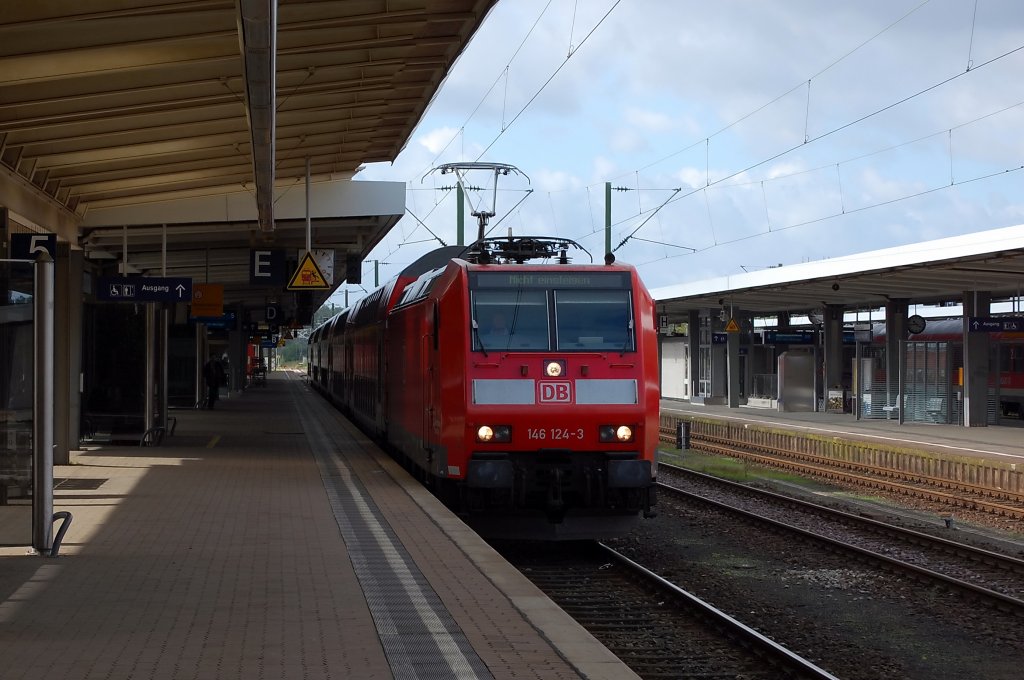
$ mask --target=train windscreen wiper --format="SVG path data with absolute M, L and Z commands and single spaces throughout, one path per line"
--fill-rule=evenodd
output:
M 488 354 L 480 336 L 479 331 L 479 326 L 476 319 L 472 319 L 472 326 L 473 334 L 480 348 L 483 353 L 485 358 L 488 357 Z
M 627 323 L 627 331 L 624 342 L 623 346 L 620 352 L 620 357 L 623 357 L 629 346 L 632 333 L 633 325 L 633 319 L 629 319 Z

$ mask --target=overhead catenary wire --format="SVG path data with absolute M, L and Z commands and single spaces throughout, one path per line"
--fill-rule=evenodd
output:
M 436 234 L 418 217 L 406 206 L 406 212 L 412 216 L 420 225 L 430 233 L 432 237 L 438 241 L 441 245 L 443 247 L 447 246 L 446 242 L 443 240 Z M 411 231 L 410 233 L 402 242 L 408 242 L 408 238 L 412 235 Z
M 868 114 L 858 119 L 849 122 L 843 126 L 835 128 L 827 132 L 812 138 L 808 133 L 810 126 L 809 121 L 810 115 L 808 103 L 808 110 L 805 110 L 805 143 L 812 143 L 817 140 L 822 139 L 841 130 L 857 124 L 873 116 L 890 109 L 915 97 L 921 95 L 955 79 L 956 75 L 943 81 L 936 83 L 928 88 L 918 91 L 911 95 L 893 103 L 888 106 Z M 820 75 L 867 44 L 877 37 L 897 24 L 904 19 L 920 9 L 922 7 L 928 4 L 929 0 L 925 0 L 912 8 L 901 17 L 873 35 L 842 56 L 835 60 L 823 69 L 820 70 L 809 79 L 801 81 L 799 87 L 807 85 L 809 89 L 811 80 Z M 765 159 L 738 172 L 725 177 L 718 178 L 714 181 L 710 180 L 710 165 L 708 161 L 706 164 L 706 171 L 705 175 L 706 183 L 705 187 L 718 186 L 738 186 L 742 183 L 731 183 L 727 180 L 731 180 L 755 168 L 770 162 L 800 147 L 798 145 L 773 156 Z M 842 175 L 840 172 L 839 163 L 833 162 L 821 167 L 836 166 L 837 180 L 839 185 L 840 211 L 838 214 L 845 214 L 848 212 L 855 212 L 886 204 L 900 200 L 904 200 L 904 198 L 910 198 L 919 194 L 913 194 L 906 197 L 880 203 L 873 204 L 870 206 L 863 206 L 853 210 L 847 211 L 845 206 L 842 185 Z M 765 192 L 765 182 L 769 182 L 799 173 L 793 173 L 786 175 L 774 175 L 770 178 L 759 180 L 762 184 L 762 199 L 765 205 L 766 218 L 768 223 L 768 228 L 769 232 L 776 230 L 791 228 L 802 225 L 796 225 L 782 226 L 781 229 L 772 224 L 768 212 L 768 204 Z M 484 151 L 484 153 L 491 148 L 504 131 L 514 123 L 527 109 L 540 92 L 542 90 L 550 84 L 551 77 L 541 87 L 531 100 L 520 110 L 512 120 L 508 122 L 508 126 L 505 125 L 503 120 L 502 130 Z M 705 152 L 706 160 L 709 161 L 709 154 L 710 138 L 718 134 L 748 117 L 757 111 L 763 109 L 763 106 L 740 119 L 723 128 L 712 135 L 704 139 L 699 141 L 687 148 L 691 148 L 697 144 L 703 142 L 705 146 Z M 1014 53 L 1020 49 L 1024 49 L 1024 45 L 1022 47 L 1003 54 L 976 67 L 969 63 L 967 71 L 973 72 L 975 70 L 991 63 L 999 59 Z M 962 182 L 957 182 L 952 170 L 952 141 L 950 138 L 950 151 L 949 149 L 951 167 L 950 172 L 950 187 L 964 183 Z M 533 31 L 551 3 L 549 1 L 530 30 Z M 972 51 L 974 40 L 974 27 L 972 23 L 971 44 L 968 49 L 969 57 L 973 57 Z M 670 201 L 671 204 L 695 192 L 690 192 L 689 194 L 681 195 Z M 953 127 L 936 134 L 946 134 L 951 137 L 950 130 L 955 130 L 957 126 Z M 809 221 L 801 224 L 807 224 L 826 219 L 831 219 L 832 216 Z M 552 76 L 556 75 L 566 62 L 566 58 Z M 471 117 L 478 111 L 480 106 L 483 102 L 483 100 L 478 104 Z M 495 83 L 498 83 L 505 73 L 503 68 L 503 75 L 499 75 Z M 991 173 L 988 177 L 996 176 L 1003 173 Z M 864 154 L 855 158 L 862 158 L 873 154 Z M 977 11 L 977 3 L 975 2 L 974 12 L 976 17 Z M 520 45 L 521 50 L 526 42 L 525 38 Z M 973 178 L 965 181 L 976 181 L 982 178 Z M 855 160 L 851 158 L 840 162 L 843 163 Z M 590 199 L 589 190 L 590 187 L 588 185 L 588 200 Z M 1015 169 L 1007 170 L 1008 173 L 1017 170 Z M 705 192 L 705 200 L 708 201 L 707 196 L 707 192 Z M 710 221 L 710 205 L 708 205 L 709 216 Z M 800 171 L 803 172 L 811 172 L 811 170 Z M 444 153 L 443 149 L 438 157 Z M 593 214 L 590 219 L 593 223 Z M 882 151 L 872 152 L 875 153 L 881 153 Z M 908 144 L 913 142 L 906 142 L 903 144 Z M 638 238 L 635 240 L 644 240 Z M 428 212 L 427 218 L 430 217 Z M 570 42 L 571 40 L 571 32 L 570 34 Z M 769 102 L 766 106 L 773 102 Z M 456 139 L 458 135 L 452 139 Z M 510 59 L 509 64 L 512 64 Z M 643 214 L 642 209 L 640 214 Z M 635 219 L 631 217 L 630 219 Z
M 620 248 L 629 240 L 634 236 L 634 234 L 656 215 L 677 193 L 681 191 L 681 188 L 672 189 L 672 193 L 653 212 L 615 247 L 611 252 L 615 252 Z
M 696 188 L 689 192 L 674 198 L 669 202 L 675 202 L 686 198 L 700 191 L 705 191 L 710 188 L 782 157 L 809 144 L 819 141 L 850 127 L 871 118 L 955 80 L 969 73 L 975 73 L 983 68 L 1023 50 L 1023 44 L 987 60 L 970 71 L 960 72 L 922 89 L 897 101 L 882 107 L 851 121 L 838 126 L 811 139 L 806 142 L 794 145 L 769 157 L 751 164 L 742 169 L 721 177 L 705 187 Z
M 966 71 L 970 71 L 972 67 L 972 58 L 974 35 L 976 26 L 977 14 L 978 0 L 975 0 L 972 16 L 972 21 L 970 37 L 968 48 L 967 62 Z
M 503 112 L 500 131 L 478 156 L 477 160 L 483 157 L 506 131 L 515 123 L 552 81 L 578 49 L 589 39 L 621 2 L 617 1 L 612 5 L 575 48 L 570 47 L 570 51 L 547 79 L 513 118 L 506 125 Z M 466 125 L 475 115 L 502 77 L 506 77 L 506 88 L 509 68 L 524 46 L 551 5 L 550 0 L 538 15 L 525 36 L 494 82 L 472 111 L 457 133 L 434 158 L 434 163 L 450 147 L 451 143 L 463 133 Z M 850 56 L 875 39 L 898 24 L 930 2 L 930 0 L 923 1 L 883 28 L 815 73 L 806 81 L 809 89 L 810 82 Z M 744 116 L 723 127 L 704 140 L 706 157 L 709 161 L 710 151 L 709 146 L 710 138 L 722 133 L 802 86 L 802 82 L 793 88 Z M 706 186 L 711 186 L 710 173 L 710 162 L 706 166 Z M 570 30 L 570 45 L 575 24 L 575 6 L 572 26 Z M 807 116 L 809 120 L 809 90 Z
M 553 0 L 548 0 L 520 43 L 491 85 L 458 129 L 458 131 L 449 141 L 434 157 L 429 167 L 422 170 L 419 174 L 423 174 L 436 164 L 438 160 L 450 146 L 462 133 L 469 122 L 474 117 L 498 83 L 505 77 L 507 82 L 508 71 L 514 61 L 551 5 Z M 504 112 L 502 118 L 504 119 Z
M 1010 168 L 959 181 L 954 184 L 935 187 L 884 201 L 847 210 L 841 213 L 835 213 L 780 227 L 776 226 L 771 233 L 775 234 L 779 232 L 790 230 L 829 220 L 847 214 L 857 213 L 887 205 L 893 204 L 956 187 L 1018 172 L 1024 170 L 1024 165 Z M 718 247 L 731 245 L 766 235 L 770 232 L 759 232 L 720 242 L 716 238 L 713 244 L 704 248 L 694 249 L 694 253 L 703 253 Z M 639 267 L 681 256 L 676 255 L 665 258 L 658 258 L 636 265 Z
M 510 215 L 533 193 L 534 189 L 526 189 L 523 197 L 496 222 L 489 228 L 486 235 L 491 233 Z
M 490 87 L 460 127 L 458 132 L 435 156 L 431 164 L 431 168 L 456 139 L 462 136 L 465 127 L 480 108 L 498 83 L 504 75 L 506 82 L 506 97 L 509 67 L 518 55 L 550 6 L 553 0 L 549 0 L 545 5 L 511 57 Z M 504 121 L 504 103 L 503 108 L 501 130 L 498 135 L 477 159 L 478 161 L 494 143 L 515 121 L 549 83 L 567 61 L 587 40 L 622 0 L 617 0 L 614 4 L 575 49 L 570 50 L 569 54 L 563 62 L 512 120 L 506 125 Z M 428 219 L 433 209 L 427 215 Z M 470 200 L 467 194 L 466 201 Z
M 1024 100 L 1014 104 L 1006 106 L 945 129 L 930 133 L 868 152 L 859 154 L 851 157 L 806 169 L 792 172 L 774 175 L 768 178 L 751 180 L 744 182 L 732 182 L 722 185 L 726 187 L 741 187 L 766 182 L 774 182 L 816 172 L 830 168 L 834 166 L 848 164 L 914 144 L 942 135 L 946 135 L 956 130 L 1019 107 L 1024 106 Z
M 718 129 L 706 137 L 672 153 L 641 168 L 643 170 L 659 164 L 702 143 L 706 144 L 706 160 L 709 156 L 709 143 L 711 139 L 725 132 L 755 115 L 800 89 L 814 79 L 822 75 L 915 13 L 932 0 L 924 0 L 895 20 L 806 79 L 802 80 L 772 99 Z M 623 175 L 611 179 L 613 182 Z
M 615 2 L 581 41 L 579 45 L 559 64 L 551 74 L 507 125 L 503 125 L 502 128 L 490 143 L 481 151 L 476 160 L 480 160 L 532 104 L 553 80 L 575 54 L 589 39 L 604 22 L 616 7 L 620 4 L 621 0 L 616 0 Z

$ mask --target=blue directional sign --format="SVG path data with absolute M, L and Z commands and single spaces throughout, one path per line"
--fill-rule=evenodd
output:
M 188 277 L 101 277 L 98 284 L 97 299 L 106 301 L 125 302 L 190 302 L 192 298 L 192 279 Z
M 796 329 L 791 331 L 766 331 L 764 335 L 764 342 L 767 344 L 814 344 L 816 339 L 814 331 Z
M 998 332 L 1024 332 L 1024 317 L 970 317 L 968 327 L 969 332 L 989 333 Z

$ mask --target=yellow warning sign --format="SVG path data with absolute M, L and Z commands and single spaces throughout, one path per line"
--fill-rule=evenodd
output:
M 307 251 L 295 272 L 286 287 L 287 290 L 322 290 L 330 287 L 311 253 Z
M 732 333 L 739 332 L 740 328 L 735 319 L 730 319 L 727 324 L 725 330 Z

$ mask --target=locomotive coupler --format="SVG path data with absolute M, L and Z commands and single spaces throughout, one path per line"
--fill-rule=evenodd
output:
M 556 467 L 551 470 L 550 484 L 548 488 L 547 501 L 547 509 L 549 514 L 560 513 L 564 510 L 564 501 L 562 493 L 562 470 Z

